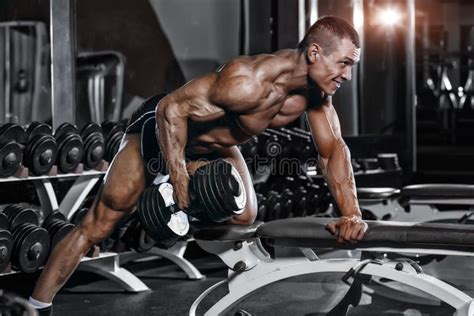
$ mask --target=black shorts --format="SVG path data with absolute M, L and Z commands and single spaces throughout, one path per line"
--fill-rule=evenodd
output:
M 147 99 L 138 109 L 134 111 L 127 124 L 125 132 L 127 134 L 141 134 L 141 153 L 144 163 L 146 176 L 148 185 L 150 181 L 157 183 L 160 183 L 168 180 L 168 170 L 159 146 L 157 139 L 159 132 L 157 129 L 156 118 L 156 108 L 160 100 L 167 94 L 161 93 Z M 213 160 L 219 158 L 217 153 L 198 155 L 186 153 L 185 159 L 190 160 L 195 160 L 202 159 Z

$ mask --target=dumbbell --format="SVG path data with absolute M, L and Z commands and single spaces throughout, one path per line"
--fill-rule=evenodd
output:
M 12 236 L 14 242 L 11 257 L 12 266 L 15 270 L 19 270 L 28 273 L 32 273 L 38 270 L 44 263 L 49 253 L 50 239 L 48 233 L 44 228 L 38 227 L 38 217 L 33 209 L 17 204 L 13 204 L 3 208 L 3 213 L 7 216 L 9 223 Z
M 360 164 L 361 168 L 363 171 L 376 170 L 379 168 L 379 164 L 377 158 L 360 158 L 356 161 Z
M 290 135 L 293 137 L 292 147 L 292 151 L 295 153 L 297 158 L 304 163 L 308 162 L 311 159 L 318 159 L 318 154 L 313 143 L 311 136 L 290 129 L 282 128 L 281 131 Z
M 147 234 L 139 220 L 135 218 L 131 220 L 131 222 L 125 232 L 121 239 L 124 242 L 128 249 L 132 249 L 138 252 L 145 252 L 149 250 L 154 246 L 156 242 Z
M 16 171 L 21 163 L 23 157 L 23 153 L 22 148 L 20 144 L 26 141 L 26 135 L 21 127 L 17 125 L 11 123 L 7 123 L 0 127 L 0 177 L 8 177 L 13 175 Z M 21 129 L 20 133 L 15 132 L 15 128 L 11 129 L 13 125 Z
M 5 270 L 9 263 L 13 246 L 13 239 L 11 234 L 8 230 L 9 228 L 9 224 L 7 216 L 3 213 L 0 212 L 0 273 Z
M 105 142 L 105 152 L 104 159 L 109 162 L 111 162 L 120 148 L 121 141 L 124 135 L 123 126 L 119 123 L 114 122 L 110 121 L 104 121 L 101 125 L 103 131 Z
M 280 158 L 289 158 L 296 153 L 292 153 L 292 148 L 294 140 L 292 136 L 286 133 L 284 133 L 279 130 L 273 129 L 267 129 L 266 132 L 270 133 L 276 136 L 277 142 L 278 142 L 280 146 L 279 150 L 280 152 L 278 156 Z
M 379 167 L 383 170 L 388 170 L 386 171 L 395 170 L 399 170 L 400 168 L 398 157 L 398 153 L 380 153 L 377 155 L 377 159 Z
M 12 123 L 8 123 L 2 126 L 0 132 L 4 140 L 13 140 L 20 145 L 20 152 L 17 148 L 13 154 L 9 153 L 2 161 L 2 165 L 8 167 L 9 173 L 14 172 L 18 166 L 17 159 L 22 156 L 23 165 L 29 168 L 30 173 L 36 175 L 43 175 L 50 171 L 55 162 L 57 151 L 57 145 L 52 133 L 51 127 L 44 123 L 34 122 L 29 125 L 26 133 L 22 127 Z
M 75 212 L 71 220 L 71 223 L 76 226 L 78 226 L 86 215 L 88 213 L 89 209 L 88 207 L 83 207 Z
M 282 148 L 280 143 L 279 142 L 278 136 L 268 132 L 269 131 L 265 131 L 258 135 L 258 149 L 259 149 L 258 153 L 259 157 L 266 158 L 271 158 L 279 156 L 281 154 L 281 150 Z
M 42 227 L 48 231 L 50 238 L 50 251 L 52 251 L 57 244 L 70 232 L 74 229 L 75 225 L 67 221 L 66 216 L 62 213 L 57 211 L 53 211 L 46 217 L 42 225 Z
M 84 148 L 82 140 L 78 130 L 73 124 L 67 123 L 62 123 L 56 130 L 54 134 L 58 148 L 57 160 L 56 164 L 57 164 L 60 171 L 64 173 L 69 173 L 74 171 L 78 166 L 82 159 Z
M 218 159 L 198 168 L 195 173 L 190 179 L 189 186 L 189 195 L 191 204 L 186 213 L 176 207 L 173 200 L 173 188 L 171 184 L 167 183 L 152 186 L 146 189 L 139 198 L 137 209 L 140 220 L 147 234 L 156 241 L 177 238 L 186 235 L 189 229 L 188 215 L 206 223 L 213 222 L 221 222 L 232 216 L 242 214 L 246 203 L 246 196 L 242 180 L 236 169 L 229 163 L 222 159 Z
M 56 161 L 57 153 L 57 144 L 55 139 L 52 135 L 52 129 L 48 124 L 37 122 L 33 122 L 28 127 L 26 131 L 27 135 L 27 142 L 25 152 L 24 150 L 23 164 L 29 168 L 30 173 L 37 175 L 43 175 L 49 172 Z
M 86 168 L 91 169 L 96 168 L 105 155 L 105 144 L 101 126 L 95 123 L 88 123 L 81 131 L 81 135 L 84 146 L 83 162 Z

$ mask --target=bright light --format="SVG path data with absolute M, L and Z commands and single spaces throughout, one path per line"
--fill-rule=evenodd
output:
M 363 10 L 360 9 L 362 8 L 354 8 L 353 15 L 353 20 L 356 30 L 362 30 L 364 19 Z
M 384 24 L 387 26 L 392 26 L 398 23 L 401 19 L 401 13 L 397 10 L 393 8 L 387 8 L 382 10 L 381 10 L 379 14 L 379 19 L 380 23 Z

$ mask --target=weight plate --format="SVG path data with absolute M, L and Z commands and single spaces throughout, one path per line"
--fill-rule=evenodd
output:
M 54 164 L 56 160 L 57 152 L 57 147 L 55 139 L 50 135 L 39 135 L 31 139 L 27 146 L 27 154 L 25 163 L 33 174 L 38 175 L 43 175 L 49 172 Z
M 77 167 L 82 160 L 83 156 L 84 147 L 81 138 L 76 134 L 68 134 L 61 138 L 58 144 L 58 149 L 57 164 L 61 172 L 66 173 L 73 172 Z
M 6 230 L 0 230 L 0 273 L 4 271 L 8 265 L 9 264 L 12 251 L 13 247 L 13 239 L 11 233 Z
M 26 231 L 25 235 L 21 239 L 20 243 L 18 246 L 18 261 L 14 264 L 20 270 L 26 273 L 32 273 L 38 270 L 44 263 L 49 253 L 50 237 L 45 229 L 38 227 L 32 227 Z M 12 265 L 14 263 L 12 258 Z
M 9 142 L 4 144 L 0 144 L 0 177 L 8 177 L 14 175 L 18 168 L 22 160 L 23 156 L 22 152 L 21 147 L 18 143 L 13 142 Z
M 10 123 L 5 123 L 0 129 L 0 143 L 5 143 L 11 141 L 18 142 L 16 143 L 23 144 L 27 142 L 27 135 L 24 129 L 20 126 L 16 124 Z
M 50 245 L 51 251 L 52 251 L 57 244 L 68 234 L 73 230 L 75 226 L 72 224 L 65 222 L 64 221 L 56 231 L 55 230 L 54 236 L 51 236 L 51 247 Z
M 70 123 L 63 123 L 57 128 L 54 134 L 55 139 L 58 141 L 63 137 L 66 135 L 70 134 L 79 135 L 78 129 L 72 124 Z
M 54 211 L 47 215 L 43 223 L 43 227 L 47 226 L 51 222 L 54 220 L 66 221 L 66 218 L 64 214 L 58 211 Z
M 32 122 L 28 127 L 27 132 L 26 130 L 27 136 L 27 142 L 31 141 L 34 137 L 42 135 L 52 135 L 52 130 L 50 126 L 48 124 L 44 123 L 36 122 Z

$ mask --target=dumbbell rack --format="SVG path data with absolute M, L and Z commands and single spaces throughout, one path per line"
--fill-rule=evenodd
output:
M 40 176 L 22 176 L 16 177 L 0 178 L 0 183 L 24 181 L 32 181 L 35 187 L 42 209 L 46 212 L 57 210 L 65 214 L 68 219 L 71 219 L 89 193 L 101 178 L 105 175 L 108 164 L 104 162 L 99 165 L 98 170 L 87 170 L 79 173 L 59 174 Z M 78 270 L 96 273 L 119 284 L 125 290 L 131 292 L 138 292 L 150 290 L 145 284 L 133 274 L 127 270 L 120 267 L 120 258 L 118 254 L 113 252 L 104 252 L 95 257 L 84 257 L 79 265 L 77 269 Z M 73 184 L 59 204 L 51 180 L 60 178 L 76 178 Z M 17 271 L 0 273 L 0 277 L 18 273 L 22 273 Z

